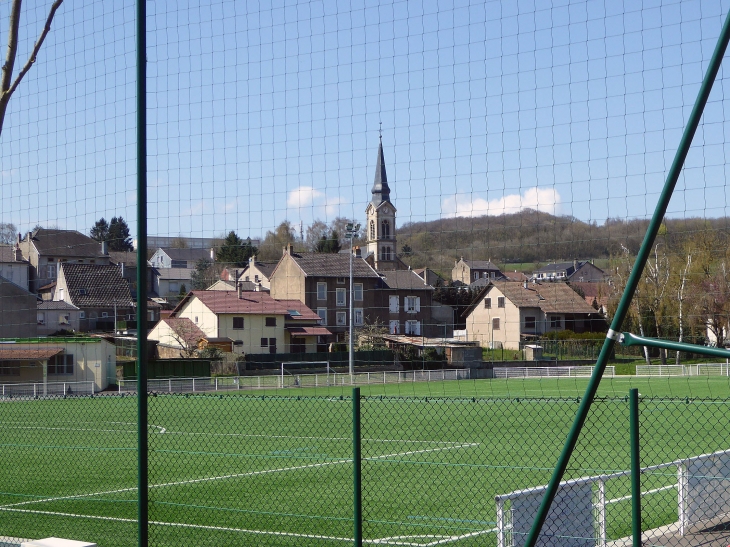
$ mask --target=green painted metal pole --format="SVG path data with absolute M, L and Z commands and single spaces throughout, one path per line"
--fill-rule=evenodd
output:
M 136 0 L 136 20 L 137 100 L 137 315 L 137 356 L 138 362 L 137 375 L 138 426 L 138 547 L 148 547 L 148 451 L 147 420 L 148 409 L 147 402 L 147 283 L 147 193 L 146 96 L 146 0 Z
M 596 393 L 621 327 L 629 309 L 630 304 L 665 214 L 695 133 L 730 39 L 730 11 L 726 16 L 721 32 L 674 159 L 667 176 L 666 181 L 625 288 L 624 292 L 618 306 L 575 418 L 534 521 L 533 525 L 525 541 L 524 547 L 535 547 L 537 540 L 572 454 Z
M 361 438 L 360 415 L 360 388 L 353 388 L 352 393 L 353 417 L 353 494 L 354 546 L 357 547 L 362 547 L 362 518 L 361 495 Z
M 683 351 L 692 353 L 722 357 L 726 359 L 730 359 L 730 351 L 724 348 L 710 347 L 653 338 L 648 338 L 634 335 L 630 333 L 622 333 L 620 337 L 620 344 L 626 346 L 641 346 L 654 347 L 672 350 Z
M 639 394 L 638 389 L 630 389 L 629 395 L 630 411 L 630 434 L 631 480 L 632 504 L 632 525 L 633 547 L 641 547 L 641 474 L 640 451 L 639 412 Z

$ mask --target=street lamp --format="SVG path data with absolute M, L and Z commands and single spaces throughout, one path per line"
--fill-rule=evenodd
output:
M 349 357 L 349 372 L 351 384 L 353 383 L 354 368 L 353 330 L 353 245 L 353 241 L 360 229 L 360 224 L 347 223 L 345 237 L 350 241 L 349 272 Z

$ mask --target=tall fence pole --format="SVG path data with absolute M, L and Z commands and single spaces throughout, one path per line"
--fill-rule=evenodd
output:
M 639 390 L 635 388 L 630 390 L 629 394 L 630 412 L 630 441 L 631 473 L 632 515 L 632 525 L 633 547 L 641 547 L 641 473 L 640 450 L 639 413 Z
M 362 518 L 361 495 L 361 438 L 360 415 L 360 388 L 355 387 L 352 391 L 353 419 L 353 510 L 354 532 L 354 547 L 362 547 Z
M 572 454 L 598 388 L 602 376 L 635 292 L 683 166 L 715 79 L 720 67 L 730 36 L 730 12 L 728 12 L 711 59 L 667 177 L 665 184 L 654 212 L 618 306 L 574 421 L 556 465 L 531 529 L 526 538 L 524 547 L 535 547 L 537 540 Z
M 147 287 L 146 283 L 147 273 L 147 199 L 146 96 L 146 0 L 136 0 L 136 7 L 137 121 L 137 307 L 137 346 L 138 358 L 137 383 L 138 423 L 138 547 L 148 547 L 148 478 L 147 399 Z

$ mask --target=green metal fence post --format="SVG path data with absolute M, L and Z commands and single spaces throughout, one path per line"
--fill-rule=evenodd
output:
M 362 519 L 361 496 L 361 438 L 360 415 L 360 388 L 355 387 L 352 391 L 353 419 L 353 495 L 354 547 L 362 547 Z
M 680 142 L 661 194 L 619 303 L 581 403 L 537 513 L 532 527 L 525 540 L 524 547 L 535 547 L 540 532 L 564 474 L 604 372 L 613 348 L 646 264 L 689 150 L 692 140 L 700 121 L 706 103 L 718 72 L 730 38 L 730 12 L 728 12 L 714 51 Z
M 631 446 L 630 450 L 631 462 L 631 480 L 632 502 L 632 525 L 633 547 L 641 547 L 641 474 L 640 451 L 639 412 L 639 394 L 638 389 L 630 389 L 629 395 L 630 411 L 630 432 Z
M 147 215 L 146 108 L 146 0 L 137 0 L 136 7 L 137 120 L 137 298 L 137 339 L 138 365 L 137 370 L 138 432 L 138 546 L 147 547 L 148 541 L 148 491 L 147 386 L 147 287 L 146 282 L 147 270 L 144 266 L 147 262 Z

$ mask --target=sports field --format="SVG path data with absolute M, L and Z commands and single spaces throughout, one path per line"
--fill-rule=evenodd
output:
M 189 396 L 158 396 L 149 398 L 150 544 L 158 545 L 347 545 L 353 537 L 352 391 L 333 387 L 308 394 L 305 390 Z M 361 404 L 363 532 L 366 544 L 423 545 L 496 545 L 496 495 L 546 483 L 574 417 L 586 380 L 517 380 L 513 379 L 363 387 Z M 107 396 L 44 400 L 5 400 L 0 403 L 0 452 L 3 464 L 0 476 L 0 535 L 35 538 L 54 535 L 111 545 L 136 545 L 136 397 Z M 730 404 L 727 378 L 634 379 L 606 381 L 592 411 L 566 478 L 629 469 L 628 406 L 625 397 L 630 387 L 640 388 L 643 466 L 730 448 Z M 676 469 L 645 476 L 646 489 L 658 490 L 645 498 L 645 529 L 676 521 Z M 629 500 L 609 506 L 608 537 L 621 537 L 630 533 Z M 616 499 L 629 494 L 628 478 L 606 483 L 608 497 Z

